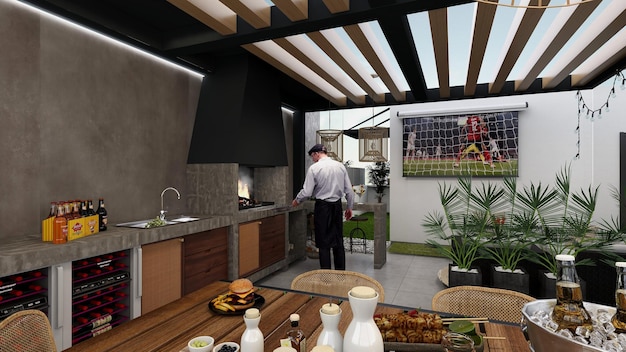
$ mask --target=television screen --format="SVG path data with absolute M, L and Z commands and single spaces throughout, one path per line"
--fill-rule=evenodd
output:
M 403 177 L 419 176 L 488 176 L 500 177 L 509 176 L 518 176 L 518 111 L 508 111 L 504 112 L 404 118 L 403 123 Z

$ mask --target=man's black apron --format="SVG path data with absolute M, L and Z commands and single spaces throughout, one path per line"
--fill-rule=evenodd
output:
M 315 237 L 316 246 L 319 248 L 331 248 L 339 246 L 343 246 L 343 231 L 342 208 L 341 200 L 334 202 L 329 202 L 321 200 L 316 200 L 314 211 Z

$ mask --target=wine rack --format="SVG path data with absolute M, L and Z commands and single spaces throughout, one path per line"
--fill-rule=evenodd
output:
M 129 320 L 130 290 L 129 251 L 125 250 L 76 261 L 72 262 L 72 344 L 75 344 L 109 330 Z
M 19 311 L 27 309 L 39 309 L 48 315 L 47 270 L 41 269 L 0 278 L 0 321 L 12 314 Z

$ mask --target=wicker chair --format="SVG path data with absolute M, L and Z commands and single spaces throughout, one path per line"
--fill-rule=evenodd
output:
M 57 351 L 50 323 L 46 315 L 42 312 L 38 310 L 25 310 L 14 313 L 0 323 L 0 351 L 26 351 L 53 352 Z
M 522 307 L 528 302 L 536 300 L 532 297 L 515 291 L 485 287 L 475 286 L 457 286 L 450 288 L 444 289 L 433 296 L 431 305 L 434 311 L 451 313 L 471 317 L 484 317 L 495 320 L 514 323 L 520 323 L 522 316 Z
M 379 295 L 379 302 L 384 302 L 384 288 L 378 281 L 366 275 L 357 272 L 341 270 L 320 269 L 302 273 L 293 279 L 291 285 L 291 289 L 294 290 L 309 292 L 344 298 L 348 298 L 348 293 L 354 286 L 367 286 L 373 288 Z

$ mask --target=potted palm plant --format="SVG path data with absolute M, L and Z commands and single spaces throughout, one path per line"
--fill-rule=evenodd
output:
M 533 252 L 532 260 L 544 268 L 546 272 L 541 276 L 542 296 L 547 297 L 554 296 L 555 277 L 557 269 L 555 256 L 559 254 L 569 254 L 576 257 L 584 250 L 603 250 L 613 243 L 622 239 L 622 234 L 617 226 L 611 226 L 610 222 L 602 221 L 597 224 L 592 220 L 596 207 L 599 187 L 590 186 L 586 189 L 581 189 L 577 192 L 571 191 L 570 166 L 566 165 L 557 173 L 554 188 L 544 188 L 539 184 L 525 188 L 519 198 L 521 207 L 536 221 L 535 230 L 532 234 L 536 240 L 538 250 Z M 594 263 L 590 258 L 577 260 L 577 265 L 593 265 Z
M 435 247 L 441 254 L 450 259 L 452 263 L 449 268 L 449 286 L 468 285 L 482 285 L 482 272 L 473 264 L 479 259 L 485 257 L 481 249 L 486 228 L 490 220 L 491 213 L 479 210 L 491 204 L 498 198 L 495 188 L 490 185 L 483 185 L 482 189 L 476 194 L 472 194 L 472 181 L 470 177 L 463 177 L 458 179 L 456 187 L 444 183 L 439 185 L 439 193 L 443 214 L 438 211 L 434 211 L 428 214 L 422 224 L 427 234 L 433 238 L 426 242 Z
M 531 246 L 535 241 L 531 233 L 535 227 L 535 220 L 527 212 L 519 211 L 518 200 L 517 183 L 515 178 L 505 178 L 503 182 L 502 196 L 497 209 L 491 209 L 499 212 L 494 212 L 492 218 L 492 229 L 491 236 L 487 239 L 488 243 L 483 248 L 487 257 L 495 262 L 491 274 L 491 287 L 507 289 L 530 294 L 530 281 L 528 273 L 520 264 L 523 260 L 529 260 L 532 256 Z

